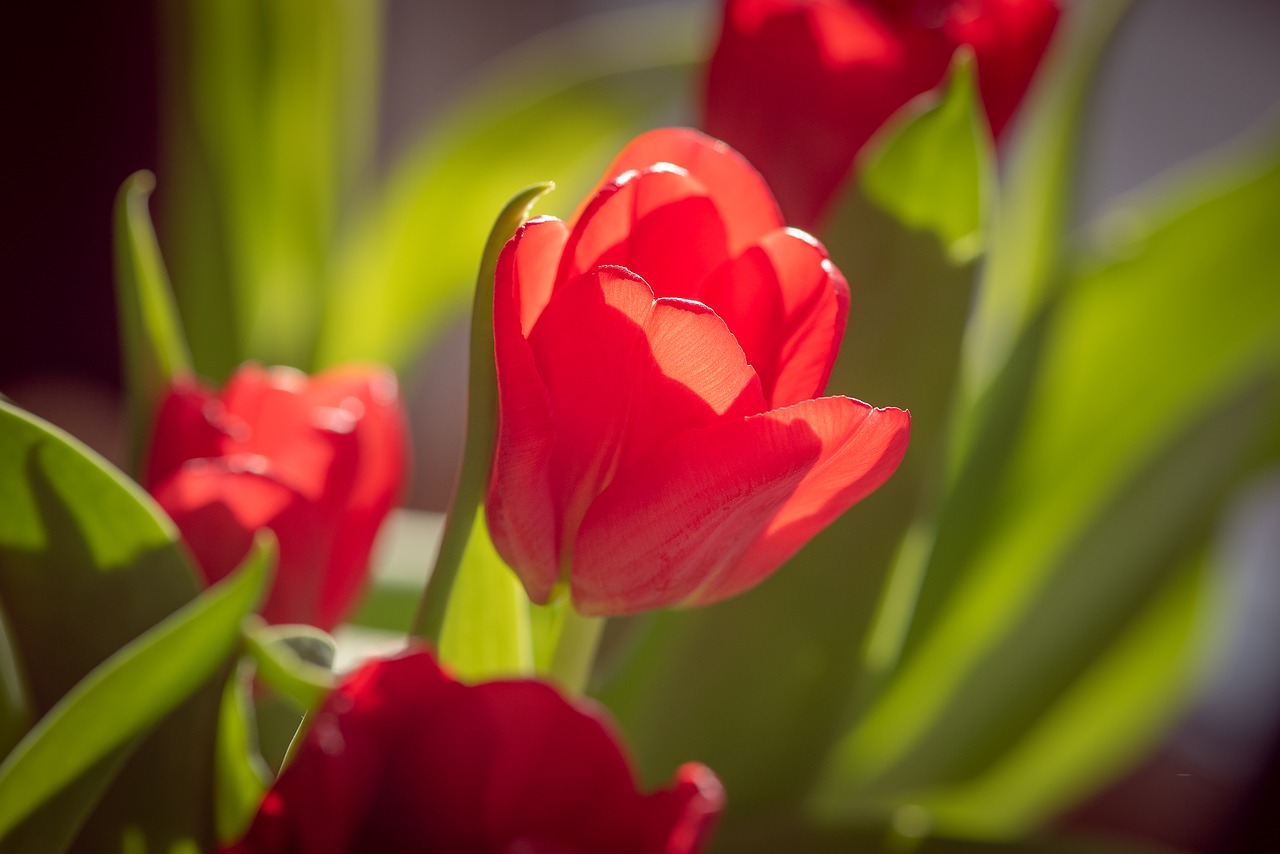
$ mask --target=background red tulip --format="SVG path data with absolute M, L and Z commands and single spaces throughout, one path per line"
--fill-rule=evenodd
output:
M 270 527 L 279 540 L 279 559 L 274 586 L 263 608 L 264 617 L 273 623 L 306 622 L 328 630 L 338 623 L 359 596 L 376 532 L 401 490 L 406 463 L 404 421 L 394 375 L 382 369 L 352 367 L 330 371 L 311 378 L 289 368 L 264 368 L 250 364 L 239 369 L 219 394 L 189 382 L 175 386 L 160 405 L 145 478 L 148 489 L 177 524 L 209 584 L 223 577 L 246 556 L 256 529 Z
M 788 220 L 808 229 L 816 227 L 847 175 L 859 150 L 891 115 L 916 96 L 940 84 L 957 47 L 968 44 L 974 51 L 981 97 L 994 135 L 999 138 L 1022 98 L 1052 34 L 1059 12 L 1056 0 L 726 0 L 720 38 L 707 71 L 704 123 L 707 132 L 732 144 L 759 169 L 776 194 Z
M 899 409 L 878 409 L 845 397 L 821 398 L 844 330 L 849 289 L 820 244 L 804 234 L 786 228 L 765 184 L 741 157 L 724 145 L 687 129 L 665 129 L 642 135 L 625 149 L 570 224 L 548 217 L 527 222 L 507 244 L 497 264 L 494 317 L 499 394 L 499 430 L 487 510 L 494 543 L 537 603 L 547 601 L 557 583 L 568 582 L 577 609 L 592 616 L 715 601 L 751 587 L 770 574 L 815 533 L 890 477 L 906 449 L 910 417 Z
M 246 838 L 231 850 L 244 854 L 403 851 L 439 854 L 692 854 L 702 848 L 724 804 L 723 790 L 713 772 L 697 763 L 682 766 L 670 787 L 645 796 L 637 792 L 633 774 L 610 725 L 592 705 L 573 706 L 547 684 L 529 680 L 463 685 L 444 675 L 428 652 L 418 651 L 366 664 L 343 681 L 316 716 L 294 759 L 268 795 Z

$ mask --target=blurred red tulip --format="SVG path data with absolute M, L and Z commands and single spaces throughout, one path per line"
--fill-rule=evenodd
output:
M 316 716 L 296 754 L 266 798 L 245 839 L 230 850 L 242 854 L 345 854 L 353 851 L 491 854 L 692 854 L 702 848 L 723 806 L 723 792 L 713 772 L 697 763 L 681 767 L 669 788 L 642 796 L 611 725 L 593 705 L 574 706 L 547 684 L 530 680 L 490 682 L 467 687 L 444 675 L 428 652 L 416 651 L 366 664 L 345 679 Z
M 710 62 L 706 85 L 704 127 L 707 132 L 732 144 L 759 169 L 775 193 L 788 220 L 807 228 L 817 228 L 864 144 L 901 106 L 942 81 L 955 50 L 962 44 L 973 47 L 981 96 L 994 136 L 999 137 L 1020 102 L 1048 44 L 1060 12 L 1056 0 L 726 0 L 721 35 Z
M 568 583 L 577 610 L 597 616 L 712 602 L 742 591 L 762 581 L 824 526 L 887 480 L 906 451 L 910 416 L 843 397 L 821 398 L 844 331 L 849 288 L 821 245 L 803 233 L 786 229 L 765 184 L 729 147 L 688 129 L 665 129 L 644 134 L 627 146 L 570 224 L 546 217 L 527 222 L 506 245 L 497 264 L 494 316 L 500 423 L 487 508 L 492 540 L 535 602 L 546 602 L 558 583 Z
M 273 623 L 305 622 L 328 630 L 341 621 L 361 591 L 374 538 L 400 491 L 406 466 L 404 420 L 394 375 L 383 369 L 356 367 L 338 369 L 310 378 L 290 368 L 264 368 L 250 364 L 239 369 L 220 394 L 189 382 L 174 386 L 160 405 L 145 478 L 147 488 L 176 523 L 209 584 L 227 575 L 247 555 L 255 530 L 270 527 L 279 541 L 279 560 L 274 584 L 262 614 Z

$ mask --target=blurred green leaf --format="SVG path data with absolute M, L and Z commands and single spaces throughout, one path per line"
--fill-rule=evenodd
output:
M 904 462 L 885 486 L 839 519 L 761 586 L 729 601 L 694 611 L 658 613 L 649 618 L 634 654 L 605 681 L 601 694 L 631 738 L 645 779 L 653 784 L 668 778 L 677 764 L 694 757 L 714 767 L 732 794 L 728 824 L 748 819 L 757 809 L 800 798 L 815 776 L 830 745 L 875 674 L 863 671 L 863 651 L 886 581 L 913 518 L 928 511 L 940 461 L 974 277 L 973 259 L 959 264 L 932 223 L 920 230 L 904 224 L 855 186 L 842 201 L 823 239 L 851 288 L 848 329 L 827 393 L 848 395 L 877 405 L 910 408 L 913 434 Z M 926 174 L 931 168 L 912 160 L 936 160 L 940 151 L 975 164 L 991 158 L 990 148 L 979 135 L 955 130 L 971 127 L 973 120 L 950 112 L 975 109 L 961 88 L 942 112 L 915 113 L 886 144 L 891 148 L 870 169 L 886 169 L 893 175 Z M 984 166 L 959 173 L 966 181 L 903 183 L 891 203 L 895 210 L 921 211 L 930 206 L 973 214 L 985 196 L 977 184 L 989 170 Z M 883 190 L 892 177 L 863 177 Z M 904 583 L 909 589 L 916 580 L 904 569 Z M 956 156 L 956 145 L 970 148 Z
M 474 681 L 497 678 L 528 675 L 534 672 L 528 599 L 518 579 L 497 554 L 488 535 L 482 506 L 477 513 L 463 559 L 463 568 L 454 584 L 439 643 L 439 657 L 461 678 Z
M 1005 466 L 987 470 L 970 460 L 975 493 L 987 493 L 990 515 L 981 526 L 945 526 L 949 513 L 964 513 L 971 496 L 958 484 L 943 512 L 944 529 L 963 541 L 934 549 L 903 666 L 878 704 L 843 744 L 834 763 L 829 795 L 845 798 L 849 810 L 857 799 L 873 791 L 879 797 L 958 784 L 984 774 L 1055 708 L 1090 663 L 1108 651 L 1174 571 L 1203 548 L 1225 497 L 1247 472 L 1280 453 L 1280 292 L 1269 273 L 1280 263 L 1280 152 L 1273 146 L 1261 163 L 1233 158 L 1227 173 L 1188 182 L 1175 194 L 1113 214 L 1102 223 L 1105 243 L 1072 273 L 1044 322 L 1043 350 L 1021 426 Z M 1059 798 L 1073 793 L 1072 776 L 1111 766 L 1113 745 L 1095 742 L 1098 754 L 1076 757 L 1079 764 L 1061 780 L 1041 779 L 1038 810 L 1050 809 L 1048 793 L 1056 787 Z M 1020 819 L 991 807 L 991 825 L 1013 825 Z M 1159 690 L 1139 698 L 1152 707 L 1168 702 Z M 1126 708 L 1126 715 L 1156 717 L 1158 709 Z
M 239 639 L 241 619 L 257 604 L 269 576 L 274 553 L 273 541 L 260 541 L 242 567 L 225 580 L 110 656 L 62 697 L 0 764 L 0 837 L 19 824 L 35 808 L 115 750 L 146 731 L 193 692 L 222 665 Z
M 1053 291 L 1063 257 L 1063 243 L 1074 208 L 1075 168 L 1080 145 L 1080 124 L 1092 87 L 1094 74 L 1114 32 L 1130 6 L 1130 0 L 1079 0 L 1063 15 L 1046 58 L 1026 97 L 1002 183 L 999 213 L 991 234 L 988 265 L 984 272 L 972 330 L 966 340 L 966 379 L 976 391 L 984 388 L 1009 355 L 1022 327 L 1034 316 L 1042 299 Z
M 691 90 L 686 76 L 705 50 L 706 12 L 687 4 L 666 2 L 589 18 L 540 36 L 503 59 L 482 82 L 460 95 L 456 108 L 438 118 L 428 132 L 392 172 L 384 196 L 362 219 L 337 268 L 316 360 L 321 367 L 355 359 L 376 360 L 404 368 L 430 334 L 461 313 L 472 290 L 476 266 L 495 214 L 518 188 L 553 179 L 562 190 L 557 199 L 565 216 L 598 177 L 598 172 L 627 140 L 642 130 L 678 119 L 680 94 Z
M 260 623 L 248 627 L 245 634 L 247 652 L 255 663 L 257 678 L 305 713 L 317 707 L 333 687 L 334 681 L 329 669 L 306 660 L 296 652 L 291 644 L 296 644 L 298 633 L 324 635 L 317 629 L 301 626 L 270 626 Z
M 1196 654 L 1204 608 L 1204 566 L 1198 557 L 1177 572 L 1145 609 L 1130 620 L 1114 643 L 1075 680 L 1020 741 L 987 770 L 973 780 L 918 799 L 939 829 L 970 838 L 1015 838 L 1036 828 L 1068 804 L 1084 797 L 1143 754 L 1180 712 L 1200 664 Z
M 337 0 L 227 0 L 220 2 L 164 4 L 167 81 L 164 140 L 167 147 L 162 195 L 166 243 L 198 372 L 220 383 L 245 358 L 306 368 L 311 361 L 334 246 L 369 171 L 375 120 L 381 25 L 381 3 Z
M 185 340 L 147 206 L 154 184 L 154 176 L 148 172 L 137 172 L 125 181 L 117 196 L 114 225 L 116 287 L 128 407 L 128 465 L 135 474 L 140 474 L 147 436 L 152 428 L 157 405 L 174 375 L 190 375 L 192 370 Z
M 914 103 L 904 110 L 910 118 L 897 117 L 891 130 L 878 140 L 871 153 L 860 165 L 862 194 L 911 229 L 934 231 L 958 266 L 970 261 L 982 252 L 994 180 L 992 142 L 977 99 L 975 68 L 971 51 L 964 49 L 956 53 L 942 97 L 925 96 L 929 106 Z
M 250 697 L 252 669 L 246 661 L 241 661 L 229 674 L 222 696 L 216 747 L 216 800 L 215 811 L 218 841 L 226 845 L 242 836 L 255 815 L 272 779 L 270 771 L 258 750 L 253 723 L 253 712 Z

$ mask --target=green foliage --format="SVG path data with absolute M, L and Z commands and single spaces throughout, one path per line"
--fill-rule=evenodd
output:
M 483 515 L 483 507 L 479 507 L 457 580 L 452 590 L 439 641 L 439 657 L 461 678 L 474 681 L 530 675 L 533 671 L 533 652 L 530 631 L 529 602 L 519 581 L 497 554 L 489 538 Z
M 934 231 L 958 266 L 982 254 L 993 176 L 990 134 L 978 100 L 972 52 L 966 48 L 957 52 L 942 98 L 926 95 L 922 99 L 937 101 L 925 107 L 913 102 L 904 112 L 919 111 L 899 126 L 892 121 L 885 138 L 859 166 L 862 192 L 868 199 L 911 229 Z
M 376 105 L 381 9 L 378 2 L 231 0 L 226 2 L 166 4 L 167 90 L 166 166 L 161 187 L 168 226 L 165 235 L 178 296 L 198 372 L 220 383 L 239 362 L 251 357 L 269 364 L 310 365 L 332 253 L 352 204 L 368 176 Z
M 201 774 L 212 747 L 216 698 L 206 688 L 231 647 L 218 634 L 230 618 L 225 596 L 195 600 L 200 584 L 177 542 L 176 531 L 139 488 L 68 436 L 14 408 L 0 403 L 0 529 L 0 591 L 5 627 L 30 729 L 4 762 L 4 777 L 23 794 L 5 798 L 6 847 L 16 850 L 60 850 L 76 836 L 105 845 L 145 819 L 147 836 L 158 840 L 205 839 L 210 816 L 209 777 Z
M 938 533 L 899 671 L 878 701 L 840 747 L 825 794 L 851 815 L 862 797 L 925 797 L 945 786 L 968 787 L 956 814 L 970 832 L 979 813 L 988 833 L 1019 831 L 1079 792 L 1081 778 L 1095 780 L 1140 746 L 1141 727 L 1123 723 L 1161 721 L 1180 695 L 1185 672 L 1169 674 L 1152 659 L 1181 647 L 1200 600 L 1168 592 L 1191 556 L 1203 552 L 1224 500 L 1247 472 L 1276 457 L 1280 414 L 1280 293 L 1259 273 L 1280 263 L 1273 233 L 1280 216 L 1280 156 L 1273 150 L 1263 162 L 1184 188 L 1176 205 L 1167 198 L 1104 218 L 1107 241 L 1067 277 L 1034 332 L 1040 342 L 1017 431 L 1005 430 L 1007 448 L 974 443 L 976 457 L 966 460 L 942 510 Z M 1090 679 L 1105 679 L 1111 684 L 1147 685 L 1148 691 L 1128 693 L 1124 713 L 1100 724 L 1084 714 L 1067 715 Z M 1077 747 L 1069 761 L 1019 763 L 1047 727 Z M 1163 635 L 1135 646 L 1148 654 L 1123 652 L 1137 614 L 1162 611 Z M 1018 788 L 1025 798 L 1003 797 Z
M 154 422 L 155 412 L 171 378 L 192 373 L 190 358 L 147 207 L 148 200 L 154 187 L 154 176 L 147 172 L 138 172 L 128 178 L 117 195 L 114 224 L 116 283 L 128 411 L 129 466 L 133 472 L 140 472 L 146 439 Z
M 629 138 L 670 116 L 677 93 L 688 91 L 688 67 L 699 59 L 705 43 L 700 11 L 674 3 L 605 15 L 550 32 L 503 61 L 487 79 L 460 97 L 457 107 L 441 116 L 392 172 L 386 191 L 362 218 L 338 261 L 316 359 L 319 367 L 356 359 L 374 359 L 402 368 L 436 329 L 463 310 L 493 217 L 516 188 L 555 178 L 563 203 L 573 203 L 587 191 L 610 158 Z
M 238 571 L 113 654 L 64 695 L 0 764 L 0 837 L 11 830 L 43 802 L 97 763 L 145 732 L 220 669 L 239 639 L 241 619 L 255 607 L 269 577 L 274 557 L 274 541 L 269 538 L 261 542 Z

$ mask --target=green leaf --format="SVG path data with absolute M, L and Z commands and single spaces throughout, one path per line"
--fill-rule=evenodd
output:
M 172 524 L 137 486 L 61 430 L 0 402 L 0 540 L 0 600 L 17 679 L 31 722 L 48 712 L 73 687 L 104 660 L 195 597 L 201 589 Z M 85 845 L 116 848 L 126 826 L 158 839 L 212 839 L 212 775 L 204 765 L 212 756 L 219 687 L 213 680 L 130 751 L 127 744 L 100 762 L 8 836 L 14 850 L 58 850 L 78 832 Z
M 991 237 L 990 258 L 976 305 L 974 327 L 966 342 L 967 379 L 980 392 L 1008 357 L 1021 328 L 1036 314 L 1042 300 L 1053 293 L 1063 257 L 1063 243 L 1074 208 L 1076 159 L 1080 150 L 1080 128 L 1095 72 L 1115 30 L 1131 5 L 1129 0 L 1081 0 L 1063 15 L 1044 63 L 1025 99 L 1017 133 L 1004 174 L 998 217 Z
M 327 635 L 316 629 L 304 626 L 269 626 L 259 622 L 246 628 L 245 638 L 247 651 L 256 665 L 256 676 L 266 685 L 288 700 L 304 713 L 315 709 L 328 694 L 335 682 L 329 668 L 308 661 L 293 648 L 301 641 Z M 328 646 L 332 653 L 332 640 Z
M 490 541 L 481 508 L 477 513 L 460 572 L 452 592 L 439 643 L 439 657 L 461 678 L 472 681 L 530 675 L 533 671 L 533 660 L 528 599 L 517 577 L 499 557 Z
M 0 838 L 20 823 L 33 810 L 95 764 L 149 729 L 221 667 L 239 639 L 241 619 L 257 604 L 269 576 L 274 553 L 273 540 L 260 540 L 241 569 L 118 651 L 71 689 L 33 728 L 0 765 Z
M 993 145 L 977 93 L 975 69 L 971 50 L 957 51 L 946 86 L 940 98 L 924 96 L 937 102 L 923 109 L 916 103 L 907 109 L 916 113 L 908 120 L 895 119 L 896 129 L 885 135 L 861 166 L 860 188 L 867 198 L 911 229 L 932 231 L 939 237 L 953 262 L 960 266 L 982 253 L 993 185 Z
M 1200 620 L 1204 615 L 1204 565 L 1198 557 L 1179 570 L 1151 603 L 1125 626 L 1122 635 L 1076 680 L 1015 746 L 977 778 L 919 800 L 939 829 L 970 838 L 1015 838 L 1043 824 L 1065 805 L 1084 797 L 1143 754 L 1178 716 L 1197 675 Z
M 514 188 L 553 179 L 562 190 L 560 215 L 568 215 L 616 151 L 636 133 L 679 117 L 675 103 L 690 89 L 688 73 L 705 51 L 707 30 L 704 11 L 683 3 L 660 3 L 586 19 L 543 35 L 502 59 L 479 84 L 460 94 L 455 108 L 442 115 L 393 171 L 385 193 L 361 220 L 338 265 L 317 357 L 320 367 L 358 359 L 385 362 L 403 369 L 429 335 L 463 311 L 495 209 L 500 209 Z
M 179 545 L 177 530 L 139 487 L 71 437 L 26 413 L 0 401 L 0 504 L 6 509 L 0 516 L 0 599 L 4 604 L 6 629 L 35 714 L 43 715 L 76 683 L 111 654 L 197 595 L 200 588 L 194 571 Z
M 845 797 L 849 812 L 866 793 L 907 796 L 984 775 L 1054 709 L 1069 685 L 1118 642 L 1131 618 L 1161 592 L 1171 573 L 1204 547 L 1224 498 L 1250 471 L 1280 455 L 1280 294 L 1270 274 L 1280 262 L 1274 235 L 1280 220 L 1280 152 L 1273 147 L 1261 164 L 1234 160 L 1225 174 L 1184 184 L 1175 206 L 1166 198 L 1109 217 L 1105 246 L 1071 274 L 1046 317 L 1041 355 L 1018 432 L 1002 468 L 971 466 L 972 490 L 956 488 L 943 511 L 943 523 L 976 495 L 991 508 L 980 526 L 940 526 L 968 539 L 934 549 L 903 665 L 879 702 L 844 742 L 832 765 L 831 794 Z M 1052 788 L 1064 799 L 1073 791 L 1070 778 L 1041 780 L 1039 809 L 1046 810 Z M 1107 747 L 1098 743 L 1098 752 L 1078 761 L 1111 768 Z M 992 808 L 991 824 L 1017 822 Z M 1142 702 L 1165 702 L 1157 691 Z
M 410 633 L 439 643 L 457 576 L 465 565 L 464 557 L 467 551 L 481 556 L 478 567 L 483 567 L 488 555 L 473 548 L 473 522 L 482 510 L 488 485 L 496 439 L 498 412 L 498 394 L 493 331 L 494 281 L 498 259 L 503 247 L 528 216 L 535 202 L 553 188 L 552 184 L 539 184 L 524 189 L 511 198 L 501 210 L 493 225 L 481 258 L 475 286 L 471 319 L 466 434 L 462 461 L 433 568 Z M 489 583 L 479 581 L 470 591 L 474 593 L 490 587 Z M 489 542 L 486 533 L 481 543 Z
M 221 381 L 244 359 L 309 367 L 324 304 L 315 297 L 329 277 L 333 249 L 371 168 L 381 30 L 380 2 L 229 0 L 225 2 L 164 5 L 167 124 L 163 138 L 172 172 L 162 175 L 167 242 L 179 299 L 199 374 Z
M 147 207 L 149 197 L 154 187 L 154 176 L 148 172 L 137 172 L 128 178 L 117 195 L 115 214 L 115 276 L 128 407 L 129 468 L 139 474 L 147 440 L 161 398 L 174 377 L 192 374 L 191 362 L 167 276 Z
M 883 406 L 907 407 L 912 413 L 912 439 L 902 465 L 885 486 L 841 517 L 760 587 L 730 601 L 693 611 L 662 613 L 648 618 L 634 654 L 603 684 L 601 694 L 631 738 L 645 779 L 652 784 L 668 778 L 679 763 L 695 756 L 717 769 L 741 814 L 797 798 L 808 788 L 853 706 L 872 688 L 877 674 L 863 670 L 863 650 L 889 576 L 914 518 L 930 512 L 932 491 L 936 488 L 975 274 L 972 256 L 960 262 L 933 220 L 915 229 L 871 199 L 862 185 L 851 188 L 822 238 L 851 287 L 849 320 L 841 352 L 827 390 Z M 992 156 L 962 111 L 973 109 L 960 80 L 945 107 L 919 115 L 896 135 L 881 167 L 886 177 L 873 179 L 881 189 L 890 174 L 929 175 L 942 154 L 950 156 L 960 126 L 975 160 Z M 975 206 L 983 200 L 985 167 L 957 172 L 957 181 L 907 181 L 890 203 L 894 210 L 919 211 L 931 205 L 941 210 L 970 211 L 980 228 Z M 906 566 L 893 583 L 914 594 L 914 567 Z M 761 674 L 768 674 L 768 690 L 761 690 Z M 979 232 L 972 245 L 984 245 Z
M 227 844 L 240 838 L 248 828 L 272 780 L 270 770 L 259 753 L 253 723 L 253 710 L 250 698 L 252 669 L 247 661 L 242 661 L 230 671 L 222 696 L 216 746 L 216 800 L 215 811 L 218 842 Z

